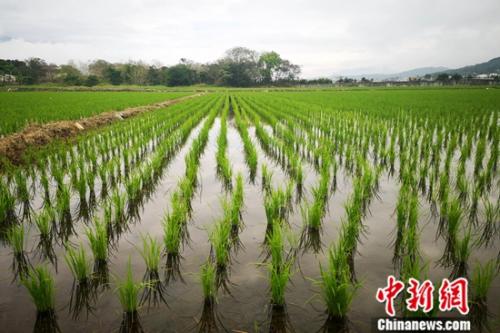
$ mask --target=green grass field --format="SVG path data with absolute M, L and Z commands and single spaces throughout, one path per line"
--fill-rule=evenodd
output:
M 188 95 L 191 93 L 181 92 L 170 92 L 166 93 L 154 92 L 143 93 L 137 92 L 0 92 L 0 112 L 2 121 L 0 123 L 0 136 L 21 130 L 29 122 L 44 123 L 59 120 L 71 120 L 94 115 L 107 111 L 116 110 L 121 110 L 130 107 L 149 104 Z

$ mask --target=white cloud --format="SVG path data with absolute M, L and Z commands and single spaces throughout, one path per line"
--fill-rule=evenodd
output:
M 499 0 L 485 0 L 474 2 L 463 0 L 381 0 L 377 1 L 363 0 L 344 1 L 334 0 L 293 0 L 287 1 L 265 0 L 183 1 L 159 0 L 139 1 L 133 0 L 111 1 L 2 0 L 0 4 L 0 58 L 23 58 L 37 56 L 60 64 L 72 59 L 83 60 L 102 58 L 112 61 L 125 61 L 131 59 L 158 60 L 166 64 L 175 63 L 182 57 L 204 62 L 215 60 L 232 46 L 246 46 L 260 51 L 275 50 L 284 57 L 303 66 L 303 75 L 308 76 L 327 75 L 361 67 L 367 71 L 397 71 L 415 67 L 443 65 L 453 67 L 484 61 L 500 55 L 500 22 L 497 18 L 500 8 Z

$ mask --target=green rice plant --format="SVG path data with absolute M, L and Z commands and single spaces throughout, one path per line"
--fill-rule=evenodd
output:
M 147 270 L 151 272 L 159 272 L 159 263 L 161 258 L 161 254 L 162 250 L 159 242 L 148 234 L 145 236 L 141 236 L 142 244 L 142 249 L 138 249 L 145 262 Z
M 212 248 L 214 255 L 216 265 L 219 270 L 223 270 L 229 264 L 230 256 L 230 249 L 231 241 L 230 237 L 231 233 L 231 224 L 226 221 L 225 219 L 221 219 L 216 223 L 212 229 L 209 234 L 209 238 Z
M 142 182 L 140 173 L 129 178 L 127 182 L 125 183 L 125 187 L 129 204 L 129 208 L 134 207 L 138 204 L 138 200 L 139 200 L 142 187 Z
M 333 318 L 342 319 L 346 317 L 356 292 L 360 285 L 352 282 L 351 283 L 350 270 L 347 259 L 347 253 L 343 247 L 342 241 L 336 245 L 330 248 L 328 254 L 328 260 L 326 268 L 320 264 L 320 279 L 313 281 L 315 285 L 319 287 L 322 299 L 326 306 L 328 315 Z
M 68 245 L 66 249 L 65 260 L 76 281 L 80 284 L 83 284 L 88 282 L 91 276 L 91 260 L 87 256 L 86 252 L 82 244 L 76 249 L 69 246 Z
M 61 220 L 70 220 L 71 218 L 71 193 L 69 187 L 62 183 L 59 188 L 57 192 L 56 198 L 56 209 L 58 212 L 60 221 Z
M 264 204 L 268 225 L 271 225 L 274 220 L 286 220 L 287 217 L 292 208 L 292 202 L 293 196 L 292 192 L 293 184 L 288 182 L 286 189 L 279 188 L 275 190 L 272 190 L 265 195 L 264 200 Z
M 408 197 L 409 195 L 407 186 L 402 186 L 400 189 L 396 205 L 396 237 L 394 243 L 394 250 L 393 261 L 396 265 L 398 263 L 402 255 L 403 247 L 403 238 L 406 229 L 408 217 L 408 208 L 407 210 L 408 202 Z
M 271 302 L 273 306 L 281 307 L 285 306 L 285 294 L 286 286 L 290 279 L 292 274 L 292 266 L 295 260 L 298 243 L 298 239 L 294 235 L 289 229 L 283 229 L 281 221 L 275 220 L 273 222 L 271 232 L 266 235 L 267 240 L 266 243 L 269 253 L 270 260 L 267 266 L 270 284 Z
M 75 185 L 80 198 L 80 201 L 86 201 L 87 191 L 87 176 L 86 172 L 82 170 L 80 173 L 80 177 L 76 180 L 76 184 Z
M 472 302 L 483 305 L 486 304 L 488 292 L 493 281 L 498 274 L 498 268 L 496 260 L 491 260 L 483 264 L 477 263 L 472 273 L 471 281 L 470 285 L 472 297 Z
M 341 229 L 341 238 L 343 241 L 343 248 L 347 251 L 348 255 L 354 255 L 362 230 L 362 210 L 361 206 L 362 204 L 359 198 L 358 199 L 356 195 L 352 195 L 347 201 L 345 205 L 346 219 L 342 222 Z
M 419 243 L 418 218 L 418 196 L 416 192 L 412 192 L 410 195 L 408 205 L 408 217 L 407 228 L 404 234 L 403 238 L 404 256 L 408 256 L 410 260 L 416 261 L 416 258 L 420 256 Z
M 279 270 L 279 267 L 281 267 L 285 261 L 284 254 L 284 246 L 283 231 L 281 225 L 281 221 L 274 220 L 272 224 L 272 232 L 266 236 L 267 240 L 267 246 L 269 250 L 269 254 L 271 259 L 271 263 L 274 268 Z
M 285 306 L 285 295 L 286 287 L 292 275 L 291 270 L 291 263 L 288 262 L 280 266 L 276 266 L 272 263 L 268 264 L 269 277 L 270 281 L 271 301 L 272 305 L 275 306 L 281 307 Z
M 97 262 L 103 263 L 107 262 L 108 256 L 108 238 L 107 225 L 102 221 L 96 218 L 94 221 L 94 228 L 87 227 L 85 230 L 86 235 L 95 260 Z
M 480 227 L 481 231 L 480 236 L 475 244 L 478 246 L 483 246 L 488 247 L 493 244 L 493 240 L 497 239 L 500 233 L 500 205 L 497 203 L 495 204 L 487 199 L 488 198 L 483 198 L 484 214 L 484 219 L 483 223 Z
M 29 270 L 27 277 L 22 279 L 20 283 L 25 286 L 34 302 L 38 313 L 49 313 L 55 311 L 55 285 L 53 277 L 46 266 L 39 266 Z
M 45 239 L 50 239 L 52 235 L 52 229 L 54 218 L 55 218 L 53 209 L 49 207 L 45 207 L 40 213 L 36 215 L 34 219 L 38 229 L 40 233 L 40 238 Z
M 31 197 L 28 186 L 27 177 L 22 170 L 23 169 L 17 169 L 14 173 L 14 177 L 16 185 L 16 195 L 18 199 L 21 203 L 25 203 L 30 201 L 30 197 Z
M 483 160 L 485 155 L 486 149 L 486 140 L 482 139 L 480 139 L 477 144 L 476 149 L 476 151 L 474 163 L 474 174 L 477 176 L 482 169 L 483 165 Z
M 265 193 L 269 193 L 271 191 L 272 187 L 272 178 L 273 174 L 272 171 L 269 170 L 266 164 L 262 164 L 261 168 L 262 178 L 262 189 Z
M 170 212 L 165 215 L 163 220 L 164 238 L 164 245 L 166 250 L 168 254 L 173 255 L 178 255 L 180 251 L 180 245 L 182 241 L 183 236 L 182 231 L 186 221 L 187 212 L 187 208 L 184 202 L 180 199 L 178 194 L 174 193 L 172 197 L 172 208 Z
M 323 203 L 315 200 L 308 205 L 301 208 L 303 221 L 304 221 L 304 225 L 308 228 L 318 230 L 321 228 L 322 220 L 324 213 Z
M 0 226 L 9 223 L 15 222 L 16 218 L 15 210 L 16 198 L 12 195 L 8 185 L 6 184 L 0 178 Z
M 114 223 L 117 224 L 122 224 L 126 219 L 126 213 L 125 209 L 127 200 L 126 196 L 124 194 L 120 194 L 118 190 L 114 190 L 113 195 L 111 197 L 111 202 L 113 203 L 114 211 Z
M 139 295 L 143 289 L 147 287 L 146 283 L 134 281 L 131 265 L 130 258 L 127 265 L 127 271 L 124 280 L 116 279 L 116 289 L 122 308 L 125 313 L 136 313 L 139 307 Z
M 46 170 L 42 168 L 41 170 L 40 177 L 40 183 L 43 189 L 44 197 L 44 206 L 48 206 L 51 205 L 50 185 L 49 176 L 48 178 L 47 172 Z
M 445 253 L 441 259 L 441 262 L 446 266 L 448 266 L 455 262 L 456 256 L 456 248 L 458 237 L 458 233 L 460 229 L 463 213 L 462 208 L 460 205 L 460 200 L 457 198 L 451 200 L 448 204 L 445 218 L 446 220 L 446 225 L 447 229 Z
M 15 225 L 10 228 L 7 232 L 7 239 L 13 251 L 14 255 L 18 256 L 24 254 L 25 250 L 25 229 L 23 225 L 19 224 L 20 225 Z
M 239 108 L 237 103 L 234 103 L 234 110 L 236 125 L 242 139 L 243 144 L 245 153 L 245 159 L 248 166 L 250 170 L 250 178 L 252 182 L 255 180 L 256 172 L 257 174 L 258 160 L 257 153 L 248 133 L 247 125 L 243 120 L 241 116 Z
M 216 298 L 217 294 L 217 269 L 215 265 L 210 261 L 208 261 L 203 265 L 201 267 L 200 279 L 201 283 L 204 297 L 206 302 L 214 302 Z
M 468 260 L 470 256 L 471 252 L 472 243 L 471 236 L 471 230 L 469 229 L 461 239 L 457 239 L 454 248 L 455 251 L 454 256 L 454 268 L 452 274 L 453 277 L 462 277 L 466 275 L 468 268 Z
M 457 175 L 457 189 L 459 193 L 459 198 L 462 203 L 462 204 L 466 204 L 469 192 L 469 183 L 465 175 L 466 174 L 461 174 Z
M 241 218 L 241 213 L 243 208 L 244 200 L 244 193 L 243 178 L 240 172 L 236 178 L 236 185 L 231 198 L 231 203 L 226 211 L 226 214 L 229 214 L 229 220 L 234 228 L 240 226 Z

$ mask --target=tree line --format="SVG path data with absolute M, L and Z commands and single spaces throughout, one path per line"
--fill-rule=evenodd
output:
M 70 63 L 63 65 L 50 64 L 39 58 L 31 58 L 24 61 L 0 59 L 0 75 L 14 76 L 16 83 L 31 85 L 31 84 L 55 83 L 73 86 L 94 86 L 102 83 L 106 84 L 185 86 L 200 84 L 241 87 L 270 85 L 323 84 L 327 79 L 320 79 L 310 80 L 300 79 L 301 68 L 273 51 L 260 53 L 244 47 L 236 47 L 228 50 L 222 58 L 210 63 L 198 63 L 182 58 L 179 63 L 172 66 L 152 65 L 141 62 L 113 63 L 103 60 L 95 60 L 82 66 Z

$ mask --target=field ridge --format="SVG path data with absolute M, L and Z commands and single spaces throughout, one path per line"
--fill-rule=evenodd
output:
M 202 96 L 204 92 L 167 100 L 160 102 L 139 106 L 131 107 L 121 111 L 108 111 L 92 116 L 76 120 L 69 120 L 57 121 L 41 124 L 32 123 L 19 132 L 8 135 L 0 139 L 0 159 L 7 159 L 9 162 L 17 165 L 22 163 L 24 152 L 30 147 L 36 147 L 43 146 L 57 139 L 67 138 L 75 136 L 87 130 L 96 128 L 110 124 L 116 121 L 136 116 L 145 112 L 149 112 L 173 105 L 192 98 Z

